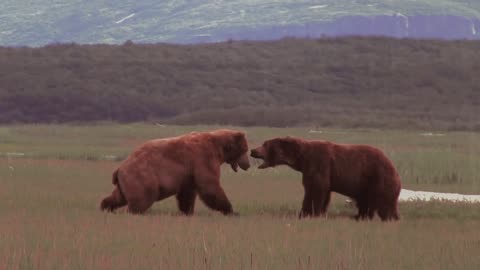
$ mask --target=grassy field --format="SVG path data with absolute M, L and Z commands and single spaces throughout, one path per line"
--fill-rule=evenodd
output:
M 342 196 L 335 195 L 327 219 L 298 220 L 297 215 L 302 199 L 301 175 L 287 168 L 258 170 L 253 167 L 246 172 L 235 173 L 225 166 L 222 176 L 222 184 L 240 217 L 225 217 L 207 209 L 198 201 L 195 215 L 191 217 L 178 216 L 174 199 L 168 199 L 156 204 L 145 216 L 131 216 L 121 210 L 118 214 L 106 214 L 98 210 L 99 201 L 112 190 L 110 173 L 134 147 L 147 139 L 176 135 L 195 130 L 206 130 L 216 128 L 212 126 L 167 126 L 142 124 L 122 125 L 103 124 L 94 126 L 38 125 L 0 127 L 0 269 L 480 269 L 480 204 L 455 204 L 443 202 L 413 202 L 400 204 L 401 222 L 383 224 L 377 219 L 371 222 L 356 222 L 349 218 L 356 210 L 346 205 Z M 312 128 L 275 129 L 271 128 L 239 128 L 246 131 L 252 147 L 271 137 L 287 135 L 326 139 L 344 143 L 362 143 L 374 145 L 384 150 L 397 166 L 406 188 L 417 190 L 460 192 L 480 195 L 480 133 L 464 133 L 423 134 L 418 132 L 367 130 L 327 130 Z

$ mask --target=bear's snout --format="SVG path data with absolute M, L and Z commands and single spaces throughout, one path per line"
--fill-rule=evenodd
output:
M 242 170 L 246 171 L 247 170 L 250 168 L 250 164 L 247 152 L 245 152 L 241 157 L 238 162 L 238 164 Z
M 251 150 L 251 154 L 250 152 L 251 157 L 261 159 L 263 160 L 263 163 L 259 165 L 259 167 L 257 168 L 262 169 L 267 168 L 271 166 L 270 161 L 269 163 L 266 159 L 265 148 L 262 146 L 255 149 Z
M 258 158 L 263 158 L 263 157 L 257 147 L 256 149 L 252 149 L 250 155 L 251 157 Z

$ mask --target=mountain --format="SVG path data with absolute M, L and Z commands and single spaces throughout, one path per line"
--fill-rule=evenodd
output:
M 404 0 L 400 1 L 384 0 L 274 0 L 267 1 L 253 0 L 182 0 L 130 0 L 124 1 L 42 0 L 33 1 L 21 0 L 3 0 L 0 12 L 0 46 L 41 46 L 46 44 L 71 42 L 80 43 L 99 43 L 118 44 L 130 40 L 139 43 L 155 43 L 159 42 L 180 43 L 194 43 L 213 42 L 236 39 L 270 40 L 287 36 L 296 37 L 311 37 L 347 35 L 382 35 L 396 37 L 457 39 L 480 39 L 480 0 Z

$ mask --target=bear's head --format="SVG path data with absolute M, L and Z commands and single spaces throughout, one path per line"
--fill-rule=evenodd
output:
M 248 154 L 248 145 L 245 134 L 239 131 L 224 129 L 212 132 L 219 140 L 220 145 L 223 156 L 223 161 L 231 165 L 232 169 L 237 172 L 239 166 L 243 170 L 247 170 L 250 166 Z
M 269 140 L 265 141 L 261 146 L 251 150 L 251 156 L 255 158 L 262 159 L 263 163 L 257 168 L 262 169 L 279 165 L 287 165 L 298 170 L 299 158 L 301 154 L 301 144 L 299 140 L 295 138 L 291 137 L 285 137 L 283 138 L 276 138 Z

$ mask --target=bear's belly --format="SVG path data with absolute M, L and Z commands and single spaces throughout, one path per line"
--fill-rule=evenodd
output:
M 353 198 L 357 197 L 361 189 L 362 183 L 361 179 L 355 178 L 341 178 L 337 179 L 332 179 L 331 184 L 331 191 Z

